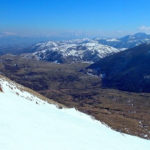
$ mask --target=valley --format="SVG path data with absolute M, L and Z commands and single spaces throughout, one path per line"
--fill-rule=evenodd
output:
M 149 123 L 150 117 L 150 93 L 135 93 L 116 90 L 102 87 L 102 81 L 100 77 L 95 75 L 87 74 L 83 71 L 91 64 L 86 63 L 58 64 L 27 59 L 25 59 L 19 56 L 9 55 L 5 55 L 0 57 L 0 73 L 19 83 L 36 91 L 43 95 L 60 103 L 70 108 L 74 107 L 79 110 L 85 113 L 90 115 L 106 124 L 112 128 L 116 130 L 121 132 L 138 136 L 148 139 L 150 138 L 150 121 Z

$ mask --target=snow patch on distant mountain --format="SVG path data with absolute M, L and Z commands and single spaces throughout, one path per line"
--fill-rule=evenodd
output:
M 75 62 L 95 62 L 102 58 L 115 53 L 118 53 L 120 50 L 110 46 L 100 44 L 98 41 L 87 39 L 76 39 L 78 40 L 59 41 L 56 42 L 52 41 L 45 42 L 36 44 L 31 48 L 34 52 L 35 53 L 26 54 L 25 57 L 31 58 L 35 58 L 39 60 L 42 60 L 54 62 L 56 61 L 61 63 L 62 62 L 68 62 L 66 61 Z
M 113 41 L 117 42 L 118 41 L 119 43 L 119 40 L 114 38 L 110 39 L 107 39 L 108 42 L 115 42 Z
M 99 149 L 108 150 L 149 150 L 150 145 L 150 141 L 146 140 L 136 137 L 120 133 L 113 130 L 101 123 L 82 113 L 81 113 L 74 109 L 59 109 L 53 105 L 43 101 L 35 95 L 29 92 L 21 90 L 22 86 L 17 85 L 13 82 L 0 77 L 0 86 L 2 90 L 0 92 L 0 149 L 3 150 L 61 150 L 101 150 Z

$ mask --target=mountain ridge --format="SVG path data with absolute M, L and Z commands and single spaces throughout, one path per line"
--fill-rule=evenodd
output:
M 117 88 L 121 90 L 123 90 L 135 92 L 150 92 L 149 81 L 149 77 L 150 71 L 149 73 L 150 67 L 149 68 L 150 58 L 150 44 L 145 44 L 138 46 L 122 52 L 116 54 L 103 59 L 96 63 L 90 66 L 89 69 L 91 69 L 97 74 L 102 75 L 103 85 L 105 87 Z
M 25 56 L 23 57 L 30 58 L 34 58 L 38 60 L 42 60 L 47 61 L 60 63 L 67 62 L 95 62 L 102 58 L 115 53 L 119 52 L 119 50 L 115 48 L 105 45 L 100 44 L 96 41 L 87 39 L 82 39 L 80 40 L 59 41 L 56 42 L 52 41 L 51 41 L 40 43 L 38 43 L 31 48 L 31 51 L 33 51 L 33 53 L 23 55 Z
M 143 32 L 139 33 L 136 33 L 131 35 L 127 35 L 119 38 L 111 38 L 101 39 L 97 39 L 98 42 L 102 44 L 107 45 L 114 47 L 118 49 L 127 49 L 132 48 L 137 46 L 148 42 L 149 44 L 150 40 L 150 35 L 145 33 L 141 33 Z

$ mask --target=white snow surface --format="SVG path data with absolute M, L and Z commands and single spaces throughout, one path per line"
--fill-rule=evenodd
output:
M 44 102 L 35 96 L 27 92 L 23 92 L 16 87 L 15 83 L 0 78 L 0 84 L 3 91 L 4 92 L 0 92 L 0 150 L 150 150 L 150 141 L 142 139 L 137 137 L 119 133 L 111 129 L 100 122 L 93 119 L 89 116 L 78 111 L 74 109 L 58 109 L 55 105 Z M 35 102 L 38 101 L 38 104 Z
M 106 39 L 106 41 L 111 42 L 119 42 L 119 40 L 114 38 L 110 39 Z

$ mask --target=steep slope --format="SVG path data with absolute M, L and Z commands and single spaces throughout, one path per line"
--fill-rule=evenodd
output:
M 150 42 L 150 35 L 143 33 L 136 33 L 136 34 L 124 36 L 125 37 L 118 38 L 114 39 L 116 38 L 110 39 L 97 39 L 98 42 L 102 44 L 107 45 L 114 47 L 118 49 L 123 49 L 132 48 L 141 44 L 148 42 Z
M 50 149 L 57 150 L 63 149 L 68 150 L 78 150 L 76 149 L 89 150 L 93 149 L 97 150 L 101 149 L 106 150 L 149 150 L 150 145 L 150 141 L 127 135 L 123 135 L 107 127 L 99 122 L 92 119 L 88 116 L 73 109 L 59 109 L 53 105 L 43 101 L 35 95 L 23 90 L 23 86 L 17 85 L 13 82 L 3 77 L 0 77 L 0 84 L 1 88 L 0 93 L 0 130 L 0 149 L 7 150 L 13 150 L 11 149 L 20 150 L 34 150 L 32 149 L 41 150 L 41 149 L 48 150 Z
M 79 40 L 62 41 L 52 42 L 54 41 L 50 41 L 36 44 L 29 50 L 34 51 L 34 53 L 26 54 L 23 56 L 30 58 L 35 58 L 39 60 L 61 63 L 66 62 L 95 62 L 99 60 L 101 58 L 103 58 L 114 53 L 120 52 L 119 51 L 119 50 L 115 48 L 108 46 L 100 44 L 96 41 L 87 39 L 83 39 Z
M 92 69 L 96 74 L 101 75 L 101 76 L 103 80 L 103 86 L 107 87 L 116 88 L 123 90 L 131 91 L 136 92 L 150 92 L 150 44 L 144 44 L 128 50 L 103 59 L 96 63 L 90 66 L 89 69 Z

